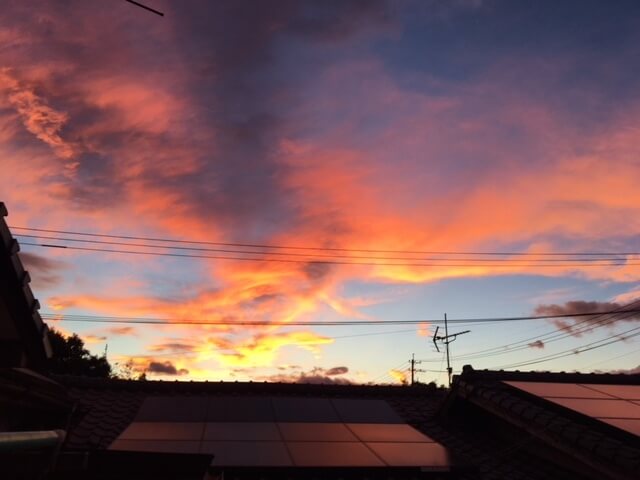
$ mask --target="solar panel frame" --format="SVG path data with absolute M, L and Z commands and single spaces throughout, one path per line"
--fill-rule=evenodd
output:
M 218 396 L 218 397 L 209 397 L 206 418 L 206 422 L 275 422 L 275 417 L 273 408 L 270 397 L 255 396 L 251 397 Z
M 150 396 L 145 398 L 136 415 L 133 421 L 144 422 L 202 422 L 206 421 L 208 397 L 187 397 L 165 396 Z
M 361 399 L 341 399 L 331 400 L 341 420 L 345 423 L 369 423 L 398 424 L 405 424 L 404 420 L 396 413 L 386 401 L 375 399 L 376 400 L 369 399 L 365 400 Z
M 311 422 L 309 423 L 279 423 L 278 425 L 284 441 L 316 441 L 339 442 L 357 442 L 358 438 L 353 433 L 344 423 L 327 423 Z
M 108 450 L 117 451 L 143 452 L 166 453 L 172 453 L 195 454 L 199 453 L 201 442 L 192 440 L 174 440 L 152 439 L 122 439 L 118 438 L 109 445 Z
M 211 466 L 238 467 L 262 467 L 266 466 L 277 467 L 295 466 L 285 442 L 277 442 L 225 441 L 221 442 L 215 441 L 202 441 L 200 449 L 200 453 L 205 454 L 214 454 Z
M 120 434 L 118 438 L 124 440 L 143 440 L 147 439 L 152 440 L 190 440 L 199 441 L 202 437 L 204 430 L 204 422 L 140 422 L 134 421 Z
M 235 467 L 291 466 L 308 467 L 383 467 L 388 464 L 371 448 L 370 444 L 394 444 L 411 445 L 430 443 L 443 447 L 405 423 L 386 401 L 375 399 L 335 399 L 306 397 L 226 396 L 190 397 L 152 396 L 146 398 L 133 421 L 109 447 L 110 450 L 141 452 L 214 454 L 212 466 Z M 431 465 L 421 461 L 419 467 L 440 469 L 440 464 Z
M 613 397 L 626 400 L 640 400 L 640 385 L 617 385 L 595 384 L 581 384 L 588 388 L 593 389 Z
M 564 398 L 548 398 L 548 400 L 555 403 L 575 411 L 594 418 L 640 418 L 640 406 L 629 401 L 618 399 L 586 399 Z
M 332 403 L 329 399 L 323 398 L 273 397 L 272 402 L 276 420 L 281 423 L 289 422 L 302 423 L 310 423 L 314 422 L 325 423 L 331 423 L 340 422 L 340 419 Z
M 358 423 L 349 423 L 345 425 L 363 442 L 391 442 L 412 443 L 433 442 L 435 441 L 407 424 L 380 424 Z
M 544 398 L 577 398 L 600 399 L 610 399 L 611 396 L 601 392 L 595 391 L 579 384 L 569 383 L 537 382 L 511 381 L 504 381 L 503 383 L 519 389 L 531 394 Z
M 640 437 L 640 419 L 618 418 L 597 418 L 601 421 L 620 429 Z
M 275 422 L 205 422 L 202 439 L 206 441 L 282 441 L 280 430 Z
M 305 467 L 381 467 L 386 464 L 369 448 L 363 442 L 286 442 L 293 461 L 296 466 Z
M 389 466 L 396 467 L 416 467 L 427 468 L 433 470 L 449 470 L 451 465 L 450 457 L 446 448 L 439 443 L 431 442 L 417 442 L 413 443 L 401 442 L 367 442 L 366 445 Z

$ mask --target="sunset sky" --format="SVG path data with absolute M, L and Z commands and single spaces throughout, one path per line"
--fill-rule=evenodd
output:
M 108 359 L 162 379 L 400 382 L 412 354 L 423 360 L 419 380 L 445 382 L 443 355 L 433 348 L 434 324 L 349 326 L 285 325 L 291 323 L 442 319 L 502 317 L 612 310 L 640 297 L 640 255 L 618 255 L 617 265 L 569 264 L 563 256 L 440 255 L 414 252 L 640 253 L 640 3 L 636 1 L 398 0 L 142 1 L 165 14 L 160 16 L 122 0 L 80 1 L 0 1 L 0 194 L 44 314 L 56 329 L 80 334 L 94 354 L 108 349 Z M 468 362 L 476 368 L 506 367 L 577 349 L 640 327 L 640 316 L 583 329 L 585 318 L 544 319 L 484 324 L 451 324 L 450 331 L 472 330 L 451 344 L 455 371 Z M 639 336 L 589 351 L 517 368 L 553 370 L 629 370 L 640 366 Z M 222 325 L 164 325 L 70 322 L 66 315 L 226 323 Z M 23 228 L 212 243 L 177 243 L 39 232 Z M 189 256 L 129 254 L 103 250 L 167 253 Z M 318 248 L 266 250 L 259 245 Z M 183 246 L 186 250 L 120 244 Z M 266 326 L 236 325 L 257 320 Z M 25 244 L 67 245 L 67 249 Z

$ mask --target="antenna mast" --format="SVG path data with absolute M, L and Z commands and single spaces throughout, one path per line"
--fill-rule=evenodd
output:
M 470 330 L 467 330 L 449 335 L 448 330 L 447 314 L 445 312 L 444 316 L 445 332 L 445 336 L 438 336 L 439 327 L 437 325 L 433 338 L 433 342 L 437 351 L 440 352 L 437 342 L 439 341 L 444 344 L 446 349 L 447 367 L 448 380 L 449 388 L 451 388 L 452 378 L 452 369 L 450 359 L 450 351 L 449 344 L 456 340 L 457 336 L 465 334 L 470 332 Z

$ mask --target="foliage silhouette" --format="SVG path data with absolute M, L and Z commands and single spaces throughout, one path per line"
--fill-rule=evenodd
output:
M 75 333 L 67 337 L 54 329 L 49 330 L 49 338 L 52 349 L 52 357 L 49 359 L 48 366 L 49 373 L 74 375 L 107 378 L 111 376 L 112 368 L 105 356 L 100 356 L 92 355 L 84 346 L 83 340 Z

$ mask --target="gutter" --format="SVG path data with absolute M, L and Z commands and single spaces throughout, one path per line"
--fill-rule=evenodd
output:
M 0 453 L 14 453 L 24 451 L 34 450 L 57 449 L 62 443 L 65 437 L 65 432 L 62 430 L 50 430 L 48 431 L 35 431 L 13 432 L 0 432 Z

